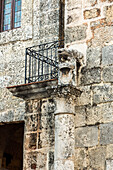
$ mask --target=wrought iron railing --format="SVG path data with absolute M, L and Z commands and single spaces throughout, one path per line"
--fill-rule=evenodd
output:
M 34 82 L 47 80 L 54 79 L 58 78 L 58 48 L 63 48 L 63 41 L 55 41 L 53 42 L 47 43 L 31 47 L 30 47 L 26 49 L 25 64 L 25 84 L 28 83 Z

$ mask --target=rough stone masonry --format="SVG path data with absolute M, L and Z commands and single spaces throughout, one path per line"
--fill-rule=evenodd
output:
M 73 73 L 75 82 L 74 86 L 80 91 L 80 94 L 76 95 L 76 89 L 73 95 L 75 98 L 68 103 L 62 101 L 62 105 L 60 105 L 59 112 L 61 112 L 63 108 L 70 108 L 71 114 L 55 114 L 58 102 L 57 97 L 53 97 L 51 94 L 39 99 L 39 96 L 29 97 L 24 100 L 12 95 L 6 87 L 11 86 L 24 84 L 24 68 L 25 48 L 45 42 L 55 41 L 59 39 L 59 13 L 60 0 L 22 0 L 22 10 L 21 27 L 17 29 L 6 31 L 0 33 L 0 122 L 9 123 L 19 121 L 25 121 L 24 138 L 24 145 L 23 170 L 29 170 L 33 169 L 40 170 L 67 170 L 96 170 L 113 170 L 113 0 L 65 0 L 65 14 L 64 18 L 65 22 L 64 32 L 65 36 L 65 49 L 74 50 L 82 54 L 83 57 L 74 61 L 75 67 Z M 49 83 L 45 82 L 45 86 L 56 87 L 55 83 L 51 81 Z M 67 98 L 71 99 L 71 95 L 68 93 Z M 69 82 L 73 83 L 70 78 Z M 43 93 L 46 95 L 46 91 Z M 62 150 L 64 151 L 62 155 Z

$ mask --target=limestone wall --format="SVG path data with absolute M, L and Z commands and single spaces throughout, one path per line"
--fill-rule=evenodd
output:
M 12 86 L 20 84 L 24 84 L 25 72 L 25 49 L 30 46 L 37 45 L 41 43 L 55 41 L 53 40 L 58 40 L 59 32 L 59 4 L 57 0 L 47 0 L 43 1 L 37 0 L 22 0 L 22 10 L 21 27 L 19 28 L 3 32 L 0 33 L 0 121 L 6 122 L 13 121 L 19 121 L 24 119 L 25 105 L 23 101 L 23 100 L 13 97 L 6 88 L 8 86 Z
M 76 49 L 84 55 L 82 66 L 78 67 L 77 76 L 77 88 L 81 90 L 82 92 L 81 96 L 76 98 L 75 105 L 75 170 L 113 170 L 113 11 L 112 13 L 113 5 L 112 0 L 65 0 L 65 47 L 72 49 Z M 27 170 L 33 169 L 42 170 L 53 170 L 54 164 L 54 117 L 53 115 L 55 107 L 54 103 L 52 99 L 40 100 L 28 100 L 26 103 L 26 108 L 23 100 L 15 97 L 5 88 L 8 86 L 15 85 L 24 83 L 24 68 L 25 48 L 45 42 L 49 42 L 53 40 L 57 40 L 59 36 L 59 0 L 22 0 L 22 19 L 21 28 L 3 32 L 0 33 L 0 122 L 8 122 L 25 120 L 24 159 L 24 169 Z
M 82 0 L 68 0 L 66 4 L 66 35 L 66 43 L 69 48 L 74 48 L 80 51 L 84 54 L 84 63 L 78 75 L 78 86 L 82 92 L 81 97 L 76 98 L 75 107 L 75 127 L 75 170 L 85 169 L 96 170 L 113 170 L 113 107 L 113 35 L 113 11 L 112 13 L 113 6 L 113 2 L 108 0 L 103 1 L 99 0 L 98 1 Z
M 24 149 L 24 165 L 23 169 L 28 170 L 34 169 L 41 170 L 53 170 L 54 168 L 54 154 L 55 134 L 54 130 L 55 123 L 54 119 L 55 103 L 53 99 L 45 99 L 41 100 L 34 99 L 30 100 L 27 100 L 26 103 L 26 113 L 24 118 L 25 120 L 25 130 Z
M 40 112 L 40 109 L 37 110 L 37 106 L 39 108 L 46 103 L 46 101 L 38 101 L 30 101 L 32 102 L 27 101 L 25 105 L 24 100 L 18 98 L 13 96 L 6 87 L 15 85 L 24 84 L 25 74 L 25 49 L 31 46 L 38 45 L 41 43 L 50 42 L 59 39 L 59 0 L 22 0 L 22 10 L 21 27 L 19 28 L 3 32 L 0 33 L 0 123 L 4 122 L 25 121 L 25 126 L 24 147 L 23 145 L 24 151 L 24 162 L 23 169 L 27 170 L 36 169 L 34 168 L 41 169 L 53 169 L 54 157 L 53 147 L 54 145 L 54 117 L 49 113 L 50 111 L 46 113 L 46 108 L 44 112 Z M 31 109 L 33 103 L 34 109 L 29 110 L 31 105 Z M 30 106 L 28 107 L 28 103 Z

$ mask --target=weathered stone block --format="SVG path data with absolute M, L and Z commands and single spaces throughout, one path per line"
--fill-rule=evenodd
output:
M 95 6 L 97 4 L 97 0 L 83 0 L 83 8 L 92 7 L 90 6 Z
M 102 54 L 101 52 L 101 48 L 97 47 L 95 48 L 89 48 L 87 49 L 86 58 L 86 64 L 87 68 L 99 67 L 100 66 L 100 62 Z
M 80 91 L 82 91 L 81 95 L 78 97 L 76 99 L 75 105 L 78 106 L 82 105 L 86 105 L 91 104 L 91 91 L 90 86 L 83 86 L 79 87 Z M 75 110 L 75 112 L 76 112 L 76 111 Z
M 109 6 L 104 7 L 104 14 L 106 18 L 106 20 L 108 23 L 113 22 L 113 5 Z
M 90 106 L 86 107 L 87 119 L 86 123 L 89 125 L 93 125 L 99 123 L 104 123 L 111 122 L 112 119 L 113 121 L 113 103 L 104 103 L 106 104 L 102 104 L 97 106 Z
M 94 36 L 92 40 L 92 46 L 95 47 L 100 46 L 104 46 L 105 44 L 106 43 L 112 41 L 113 33 L 113 27 L 111 26 L 106 26 L 104 27 L 98 27 L 100 28 L 97 27 L 94 31 Z
M 25 104 L 26 109 L 25 107 L 26 111 L 26 113 L 39 113 L 41 108 L 41 104 L 39 99 L 39 101 L 37 100 L 27 100 Z
M 112 170 L 113 168 L 113 160 L 106 160 L 106 170 Z
M 103 68 L 103 75 L 102 73 L 103 81 L 106 82 L 113 82 L 113 66 L 111 66 Z
M 38 125 L 38 114 L 32 114 L 30 115 L 25 115 L 25 127 L 26 131 L 37 131 Z
M 105 19 L 97 19 L 99 20 L 91 21 L 90 25 L 92 30 L 93 30 L 100 27 L 105 25 L 106 27 L 105 23 L 106 25 L 106 23 Z
M 100 143 L 101 145 L 112 144 L 113 142 L 113 121 L 112 123 L 102 124 L 100 126 Z
M 95 8 L 90 10 L 85 10 L 84 13 L 84 19 L 89 19 L 97 17 L 101 16 L 100 15 L 100 9 L 99 8 Z
M 41 133 L 40 131 L 38 134 L 38 149 L 45 147 L 49 147 L 54 146 L 54 139 L 55 141 L 54 137 L 55 139 L 54 134 L 54 129 L 50 129 L 47 131 L 43 131 L 43 129 Z M 45 137 L 46 135 L 46 139 Z
M 107 145 L 106 152 L 106 158 L 109 159 L 113 159 L 113 144 L 109 144 L 111 145 Z
M 78 24 L 76 23 L 80 24 L 79 23 L 82 18 L 82 9 L 80 7 L 76 7 L 75 9 L 67 11 L 67 24 L 76 24 L 74 23 Z
M 88 125 L 95 125 L 96 123 L 100 123 L 102 119 L 102 115 L 101 106 L 88 106 L 86 109 L 87 117 L 87 121 L 86 121 Z
M 37 139 L 37 133 L 32 133 L 30 134 L 26 134 L 25 137 L 25 141 L 24 139 L 25 145 L 25 149 L 28 150 L 32 149 L 32 150 L 36 149 Z
M 45 130 L 49 129 L 47 130 L 54 129 L 54 122 L 55 124 L 54 119 L 54 114 L 52 113 L 48 114 L 41 115 L 43 114 L 38 115 L 41 117 L 39 117 L 40 121 L 40 129 L 44 129 L 42 130 L 46 129 Z
M 86 149 L 78 148 L 80 149 L 75 149 L 75 170 L 77 170 L 81 169 L 81 170 L 86 168 L 87 170 L 87 161 L 88 163 L 87 154 L 87 150 Z
M 48 99 L 44 99 L 42 100 L 41 111 L 42 115 L 46 114 L 47 115 L 50 113 L 54 113 L 54 112 L 56 108 L 56 104 L 54 99 L 52 98 Z
M 60 161 L 55 161 L 55 164 L 54 169 L 57 170 L 74 170 L 74 162 L 71 160 L 62 161 L 64 160 L 58 160 Z
M 40 34 L 39 37 L 40 39 L 44 39 L 45 37 L 46 40 L 46 42 L 48 37 L 54 37 L 52 36 L 56 37 L 54 36 L 58 37 L 59 34 L 58 29 L 59 31 L 59 23 L 57 22 L 56 24 L 49 26 L 45 26 L 44 28 L 40 29 L 39 34 Z
M 9 86 L 9 82 L 11 81 L 11 77 L 9 76 L 0 76 L 0 88 L 3 88 Z
M 105 66 L 113 64 L 113 45 L 109 45 L 111 46 L 107 46 L 103 47 L 102 52 L 102 65 Z M 110 31 L 110 30 L 109 29 L 109 31 Z
M 52 9 L 57 8 L 58 8 L 58 0 L 54 1 L 55 0 L 52 0 L 48 1 L 41 1 L 40 4 L 39 8 L 41 12 L 47 11 L 46 12 L 50 10 L 52 7 Z
M 53 129 L 54 129 L 54 125 L 55 127 L 54 122 L 55 124 L 54 119 L 54 113 L 56 106 L 55 101 L 52 99 L 44 99 L 42 100 L 41 109 L 41 113 L 39 114 L 40 124 L 40 129 L 47 130 L 48 128 L 49 131 Z
M 95 68 L 97 67 L 93 68 L 91 68 L 87 69 L 86 67 L 83 67 L 81 71 L 80 84 L 83 85 L 87 85 L 95 83 L 97 83 L 101 82 L 101 69 L 99 67 Z
M 101 170 L 105 170 L 105 161 L 106 151 L 106 147 L 98 147 L 89 149 L 88 150 L 89 155 L 88 153 L 89 156 L 89 165 L 91 169 L 93 169 L 98 170 L 96 169 Z
M 25 166 L 24 164 L 25 168 L 26 169 L 31 170 L 32 169 L 36 169 L 45 170 L 47 167 L 46 163 L 47 161 L 47 153 L 41 152 L 42 151 L 38 152 L 34 152 L 36 151 L 32 152 L 26 153 L 25 160 Z
M 47 164 L 46 166 L 47 160 L 47 153 L 42 152 L 38 152 L 37 155 L 37 161 L 36 159 L 37 163 L 37 168 L 36 169 L 44 170 L 47 169 Z M 51 170 L 51 169 L 50 168 L 50 170 Z
M 84 127 L 76 128 L 75 131 L 75 147 L 87 147 L 96 146 L 98 143 L 98 127 L 96 126 L 93 126 L 89 127 Z
M 67 3 L 67 10 L 70 10 L 68 11 L 78 8 L 76 7 L 80 7 L 81 9 L 82 5 L 82 1 L 80 0 L 68 0 Z
M 29 170 L 33 168 L 33 167 L 37 167 L 37 152 L 30 152 L 26 154 L 25 157 L 24 169 L 28 169 Z
M 104 85 L 102 86 L 94 86 L 92 87 L 93 93 L 93 104 L 103 103 L 106 102 L 110 102 L 111 101 L 112 103 L 113 99 L 113 86 L 111 85 L 112 86 L 108 85 Z
M 70 43 L 75 41 L 82 40 L 86 38 L 86 35 L 87 25 L 80 25 L 82 26 L 71 27 L 67 27 L 66 30 L 66 43 Z
M 86 123 L 86 106 L 75 106 L 75 127 L 84 126 Z

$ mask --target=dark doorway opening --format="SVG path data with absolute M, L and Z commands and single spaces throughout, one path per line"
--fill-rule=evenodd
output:
M 0 170 L 22 170 L 23 168 L 23 144 L 24 128 L 24 122 L 20 122 L 22 123 L 18 123 L 6 124 L 0 125 Z

